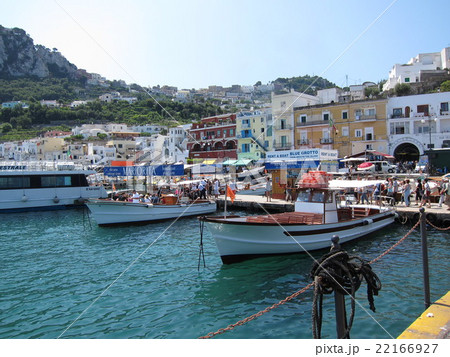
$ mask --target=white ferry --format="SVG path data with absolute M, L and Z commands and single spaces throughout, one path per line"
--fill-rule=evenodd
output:
M 0 213 L 4 213 L 24 211 L 42 210 L 65 209 L 84 204 L 85 200 L 92 198 L 107 198 L 107 193 L 105 189 L 102 185 L 90 185 L 87 178 L 89 175 L 97 173 L 92 170 L 87 170 L 76 166 L 72 163 L 34 162 L 17 163 L 4 162 L 0 164 Z

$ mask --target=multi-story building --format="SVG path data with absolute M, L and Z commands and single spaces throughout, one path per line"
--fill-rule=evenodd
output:
M 318 104 L 320 102 L 319 98 L 291 90 L 289 93 L 285 94 L 276 95 L 272 93 L 271 102 L 272 102 L 273 128 L 273 148 L 276 150 L 290 150 L 295 148 L 294 138 L 294 107 L 307 106 Z
M 418 160 L 419 156 L 424 154 L 425 150 L 450 147 L 450 92 L 444 92 L 442 93 L 436 93 L 397 97 L 389 98 L 387 105 L 387 112 L 388 116 L 387 127 L 389 138 L 389 145 L 388 152 L 392 155 L 399 159 L 402 158 L 407 161 Z
M 237 159 L 236 117 L 236 114 L 225 114 L 201 119 L 200 123 L 193 123 L 188 134 L 188 138 L 187 147 L 189 151 L 189 158 L 199 162 L 208 159 L 220 160 L 221 161 L 228 159 Z
M 370 100 L 345 103 L 334 103 L 295 108 L 294 116 L 295 118 L 295 148 L 312 148 L 333 149 L 338 150 L 338 156 L 343 157 L 367 150 L 375 150 L 385 152 L 387 148 L 386 119 L 386 108 L 387 100 L 383 99 L 379 100 Z
M 389 73 L 389 77 L 383 88 L 384 92 L 394 88 L 396 84 L 403 83 L 416 83 L 421 81 L 420 79 L 423 71 L 436 71 L 450 68 L 450 47 L 448 47 L 443 49 L 439 52 L 418 54 L 416 57 L 411 58 L 407 64 L 395 64 Z
M 244 159 L 255 160 L 264 159 L 267 151 L 272 150 L 272 118 L 270 110 L 262 111 L 243 112 L 237 113 L 236 124 L 236 128 L 238 143 L 238 159 Z

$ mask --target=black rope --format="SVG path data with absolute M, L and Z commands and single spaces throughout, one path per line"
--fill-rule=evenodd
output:
M 200 218 L 199 223 L 200 221 L 200 247 L 198 261 L 198 270 L 200 270 L 200 263 L 202 257 L 203 259 L 203 263 L 204 267 L 206 267 L 204 251 L 203 244 L 203 237 L 204 225 L 204 221 Z
M 369 263 L 356 256 L 349 256 L 346 251 L 340 249 L 336 249 L 325 255 L 318 261 L 314 262 L 310 274 L 315 283 L 312 314 L 313 337 L 317 339 L 321 339 L 322 313 L 322 309 L 323 295 L 338 292 L 342 294 L 351 296 L 351 312 L 344 338 L 349 338 L 349 334 L 352 326 L 355 313 L 355 294 L 364 278 L 367 284 L 367 293 L 370 309 L 375 312 L 374 295 L 378 295 L 378 292 L 381 288 L 381 283 L 379 279 L 372 269 Z

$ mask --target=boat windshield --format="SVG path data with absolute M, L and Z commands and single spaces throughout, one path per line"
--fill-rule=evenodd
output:
M 299 202 L 303 202 L 322 203 L 326 202 L 328 203 L 332 202 L 332 195 L 327 193 L 326 191 L 321 191 L 313 189 L 305 189 L 307 190 L 302 190 L 298 192 L 297 201 Z

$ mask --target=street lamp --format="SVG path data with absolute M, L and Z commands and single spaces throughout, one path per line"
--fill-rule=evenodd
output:
M 434 117 L 433 121 L 436 123 L 437 122 L 437 118 L 436 118 L 434 113 L 430 113 L 429 115 L 428 113 L 428 125 L 429 139 L 429 143 L 428 147 L 429 151 L 432 151 L 432 140 L 431 135 L 432 125 L 432 116 Z M 430 157 L 428 157 L 428 165 L 427 163 L 428 168 L 428 172 L 430 175 L 431 171 Z M 425 123 L 425 119 L 422 119 L 421 122 L 423 124 Z
M 432 121 L 436 122 L 435 123 L 437 122 L 437 118 L 436 117 L 432 120 L 431 117 L 435 115 L 433 114 L 429 114 L 428 119 L 428 123 L 429 141 L 429 147 L 428 145 L 429 150 L 432 150 L 432 141 L 431 137 L 432 127 Z M 422 119 L 421 122 L 423 124 L 425 123 L 425 119 Z

